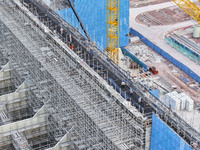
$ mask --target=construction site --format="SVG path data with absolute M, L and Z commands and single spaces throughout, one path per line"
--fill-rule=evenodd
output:
M 0 0 L 0 150 L 105 150 L 200 150 L 200 36 L 200 27 L 194 13 L 188 13 L 184 4 L 191 3 L 186 7 L 194 6 L 199 13 L 198 2 L 191 2 L 187 0 L 180 2 L 173 0 L 119 0 L 96 1 L 92 0 Z

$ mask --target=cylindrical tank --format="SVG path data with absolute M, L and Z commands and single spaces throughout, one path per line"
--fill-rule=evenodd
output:
M 194 25 L 193 30 L 193 37 L 196 38 L 200 38 L 200 25 L 198 24 L 199 25 Z

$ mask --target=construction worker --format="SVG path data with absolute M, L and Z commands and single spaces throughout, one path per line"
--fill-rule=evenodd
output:
M 38 19 L 39 20 L 40 20 L 40 16 L 36 11 L 36 16 Z
M 193 142 L 192 145 L 193 149 L 196 150 L 197 146 L 198 146 L 197 142 Z
M 134 89 L 130 88 L 129 92 L 132 97 L 133 94 L 133 90 Z
M 125 80 L 122 80 L 121 84 L 121 88 L 124 88 L 125 86 Z
M 90 53 L 89 53 L 92 58 L 94 54 L 94 53 L 92 49 L 90 49 Z
M 72 36 L 73 35 L 69 34 L 69 43 L 72 43 Z
M 60 30 L 61 36 L 62 34 L 63 36 L 64 30 L 61 26 Z
M 142 101 L 141 97 L 138 98 L 138 103 L 141 103 Z
M 55 28 L 53 32 L 54 34 L 55 36 L 57 32 Z
M 170 103 L 169 105 L 169 114 L 170 114 L 172 110 L 171 105 Z

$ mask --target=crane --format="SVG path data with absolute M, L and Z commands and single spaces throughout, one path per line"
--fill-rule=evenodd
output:
M 67 0 L 66 3 L 67 1 L 69 5 L 72 9 L 76 17 L 80 24 L 80 25 L 84 32 L 89 41 L 92 41 L 90 36 L 89 35 L 85 27 L 84 26 L 84 25 L 79 16 L 72 2 L 70 1 L 72 0 Z
M 173 0 L 174 4 L 175 3 L 183 10 L 195 20 L 200 24 L 200 8 L 194 3 L 189 0 Z
M 112 60 L 118 65 L 119 63 L 119 0 L 107 0 L 107 49 L 107 56 Z M 72 0 L 66 0 L 76 16 L 85 34 L 89 41 L 92 41 L 80 18 L 73 5 L 71 1 Z
M 107 52 L 107 56 L 111 59 L 118 65 L 119 63 L 119 0 L 107 0 L 107 49 L 106 47 Z

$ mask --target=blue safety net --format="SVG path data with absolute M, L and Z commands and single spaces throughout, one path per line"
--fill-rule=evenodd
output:
M 162 121 L 154 114 L 153 113 L 152 122 L 151 140 L 151 150 L 192 150 L 192 148 L 181 138 L 171 129 Z
M 147 72 L 148 68 L 149 67 L 145 64 L 134 55 L 129 51 L 123 47 L 121 47 L 122 53 L 130 58 L 135 62 L 142 68 L 144 68 L 145 72 Z
M 102 50 L 107 47 L 107 1 L 105 0 L 75 0 L 74 4 L 75 8 L 81 19 L 85 27 L 93 41 L 95 41 L 98 47 Z M 120 2 L 120 10 L 119 21 L 120 26 L 119 33 L 119 41 L 120 47 L 123 46 L 127 46 L 129 43 L 129 38 L 130 37 L 126 36 L 129 32 L 129 0 L 123 0 L 123 2 Z M 85 35 L 80 25 L 71 8 L 69 9 L 65 9 L 55 12 L 59 15 L 67 22 L 76 28 L 78 28 L 80 32 L 84 35 Z

